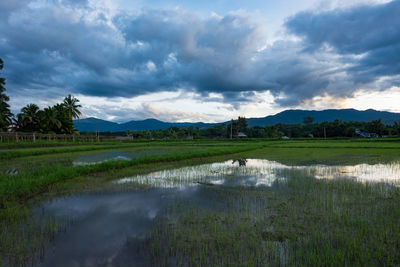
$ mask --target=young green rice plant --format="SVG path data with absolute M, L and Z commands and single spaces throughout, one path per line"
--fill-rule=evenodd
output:
M 271 187 L 215 186 L 203 186 L 201 190 L 206 190 L 212 205 L 206 205 L 185 199 L 177 199 L 158 220 L 154 229 L 149 234 L 145 243 L 150 246 L 154 265 L 165 263 L 187 266 L 194 265 L 233 265 L 237 266 L 256 265 L 332 265 L 336 266 L 351 265 L 400 265 L 399 243 L 400 231 L 398 224 L 400 212 L 396 207 L 400 198 L 399 188 L 386 183 L 359 183 L 354 180 L 342 179 L 317 179 L 311 176 L 309 171 L 294 169 L 287 169 L 281 174 L 286 176 L 287 180 L 277 180 Z
M 3 242 L 0 242 L 0 262 L 2 262 L 4 266 L 24 266 L 29 264 L 33 265 L 42 260 L 43 258 L 46 246 L 54 237 L 57 232 L 65 231 L 66 227 L 72 222 L 72 217 L 61 218 L 55 219 L 54 216 L 37 213 L 33 215 L 31 211 L 27 210 L 15 210 L 12 215 L 10 214 L 7 218 L 0 220 L 0 238 Z
M 394 178 L 398 178 L 399 166 L 396 162 L 386 165 L 312 166 L 289 166 L 276 162 L 257 160 L 248 160 L 247 166 L 237 166 L 230 161 L 157 172 L 127 178 L 111 184 L 112 190 L 146 189 L 153 187 L 175 188 L 195 186 L 195 195 L 189 194 L 175 198 L 156 219 L 155 226 L 140 243 L 143 254 L 150 253 L 153 265 L 224 265 L 252 266 L 257 265 L 365 265 L 399 265 L 400 213 L 397 208 L 400 198 L 400 193 Z M 183 153 L 169 153 L 162 155 L 151 155 L 124 161 L 108 161 L 96 165 L 69 167 L 60 165 L 46 166 L 13 176 L 0 176 L 1 227 L 8 230 L 2 233 L 2 240 L 8 240 L 1 252 L 9 256 L 0 259 L 8 265 L 12 257 L 16 263 L 35 261 L 32 257 L 38 250 L 42 257 L 47 243 L 58 230 L 58 222 L 50 220 L 46 223 L 30 223 L 30 215 L 24 219 L 20 212 L 25 206 L 28 200 L 50 191 L 53 185 L 90 174 L 108 173 L 130 167 L 146 164 L 201 158 L 232 153 L 244 152 L 260 148 L 260 143 L 235 147 L 215 146 Z M 25 227 L 29 222 L 32 227 Z M 387 182 L 376 182 L 383 179 Z
M 172 153 L 161 155 L 151 155 L 124 161 L 112 160 L 95 165 L 79 166 L 74 167 L 58 165 L 46 165 L 36 169 L 29 173 L 23 173 L 12 176 L 6 175 L 0 175 L 0 207 L 6 207 L 8 202 L 23 201 L 36 195 L 47 191 L 49 186 L 53 184 L 84 175 L 97 172 L 111 171 L 145 163 L 167 162 L 176 161 L 193 158 L 206 157 L 217 155 L 221 155 L 246 151 L 258 148 L 260 146 L 252 146 L 244 146 L 221 148 L 215 148 L 184 153 Z
M 23 212 L 32 199 L 39 199 L 41 195 L 49 192 L 54 184 L 62 183 L 75 178 L 98 172 L 107 172 L 132 166 L 160 162 L 167 162 L 199 158 L 232 153 L 237 153 L 251 149 L 255 149 L 259 146 L 237 146 L 239 147 L 210 148 L 198 151 L 194 150 L 187 153 L 172 153 L 161 155 L 151 155 L 124 161 L 108 161 L 97 165 L 79 166 L 73 167 L 56 164 L 50 165 L 45 165 L 35 169 L 30 172 L 22 172 L 16 175 L 0 175 L 0 222 L 2 231 L 1 238 L 7 241 L 1 244 L 1 254 L 5 256 L 0 259 L 7 264 L 11 262 L 11 265 L 19 265 L 34 260 L 32 255 L 41 250 L 52 236 L 59 229 L 52 223 L 49 224 L 30 222 L 31 214 L 27 215 Z M 25 225 L 32 225 L 32 228 L 26 228 Z M 143 186 L 138 185 L 134 188 L 143 188 Z

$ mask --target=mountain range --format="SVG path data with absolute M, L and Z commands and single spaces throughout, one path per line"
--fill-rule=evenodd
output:
M 309 116 L 314 118 L 314 122 L 332 121 L 336 119 L 344 121 L 368 121 L 380 119 L 387 124 L 391 124 L 396 121 L 400 121 L 400 113 L 395 113 L 370 109 L 363 111 L 352 109 L 330 109 L 321 111 L 311 110 L 286 110 L 276 114 L 260 118 L 246 118 L 249 127 L 272 125 L 279 123 L 288 124 L 293 124 L 302 123 L 304 118 Z M 75 128 L 76 128 L 81 132 L 88 131 L 93 132 L 97 131 L 102 132 L 121 132 L 129 130 L 151 130 L 166 129 L 170 127 L 186 128 L 191 126 L 195 127 L 204 128 L 211 127 L 222 123 L 224 124 L 229 123 L 229 121 L 218 123 L 209 123 L 197 122 L 193 123 L 189 122 L 164 122 L 156 119 L 134 120 L 124 123 L 117 123 L 90 117 L 74 121 Z

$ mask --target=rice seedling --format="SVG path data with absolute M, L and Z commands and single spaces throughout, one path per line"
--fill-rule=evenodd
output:
M 400 263 L 399 245 L 400 229 L 398 222 L 400 218 L 400 211 L 396 208 L 400 199 L 400 189 L 391 185 L 380 183 L 360 183 L 351 180 L 337 179 L 317 179 L 302 170 L 286 170 L 286 180 L 278 180 L 270 187 L 203 187 L 208 193 L 210 205 L 205 206 L 193 200 L 183 198 L 175 200 L 157 221 L 156 225 L 142 244 L 142 249 L 150 251 L 153 265 L 179 265 L 183 266 L 202 265 L 234 266 L 317 265 L 341 266 L 346 265 L 383 265 L 394 266 Z
M 143 153 L 128 160 L 111 160 L 89 165 L 73 166 L 71 160 L 55 164 L 51 161 L 28 169 L 23 169 L 14 175 L 0 174 L 0 255 L 0 265 L 34 265 L 48 258 L 48 246 L 61 230 L 67 233 L 72 221 L 79 229 L 80 221 L 74 216 L 60 216 L 47 209 L 42 213 L 31 207 L 48 192 L 57 192 L 54 185 L 73 184 L 90 179 L 94 181 L 102 177 L 107 184 L 100 188 L 108 193 L 95 193 L 100 201 L 107 202 L 108 196 L 129 196 L 129 205 L 148 206 L 153 196 L 161 200 L 156 212 L 139 213 L 149 222 L 147 232 L 123 238 L 124 255 L 118 252 L 112 261 L 122 263 L 129 254 L 149 265 L 179 265 L 183 266 L 206 265 L 228 266 L 283 265 L 377 265 L 396 266 L 400 264 L 400 234 L 398 205 L 400 198 L 400 164 L 396 144 L 391 147 L 377 142 L 362 144 L 363 149 L 346 149 L 354 145 L 349 141 L 330 141 L 325 144 L 308 142 L 300 143 L 299 148 L 273 148 L 270 142 L 237 142 L 234 146 L 226 142 L 172 143 L 154 146 L 130 147 L 135 151 L 149 151 L 153 148 L 167 153 Z M 219 155 L 234 155 L 232 159 L 247 158 L 246 166 L 240 166 L 239 162 L 226 161 L 182 167 L 181 165 L 205 161 Z M 59 241 L 53 241 L 60 261 L 67 257 L 58 248 Z M 72 148 L 66 152 L 81 156 L 87 153 L 85 149 L 74 152 Z M 102 222 L 111 214 L 106 213 L 99 217 L 94 217 L 95 221 Z M 66 200 L 73 198 L 74 191 L 67 190 L 64 195 Z M 109 144 L 111 148 L 95 150 L 101 152 L 121 149 Z M 52 149 L 47 149 L 41 158 L 51 157 Z M 88 208 L 82 216 L 93 216 L 92 209 Z M 177 166 L 172 170 L 160 170 L 161 166 Z M 155 169 L 152 173 L 131 175 L 140 169 L 145 173 Z M 28 150 L 19 155 L 33 155 L 37 152 Z M 118 174 L 123 174 L 119 180 L 109 181 Z M 94 186 L 88 186 L 87 191 L 94 190 Z M 144 205 L 139 199 L 149 200 Z M 340 148 L 330 149 L 336 143 Z M 21 156 L 21 161 L 30 159 Z M 133 213 L 130 218 L 139 218 Z M 78 234 L 75 242 L 80 242 Z

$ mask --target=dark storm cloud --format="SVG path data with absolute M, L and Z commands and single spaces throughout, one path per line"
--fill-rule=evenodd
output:
M 303 53 L 301 45 L 293 42 L 277 42 L 273 45 L 263 49 L 267 42 L 265 25 L 252 21 L 248 16 L 241 14 L 230 14 L 222 18 L 214 17 L 204 20 L 183 11 L 174 11 L 149 11 L 133 19 L 127 19 L 127 23 L 122 23 L 122 30 L 127 41 L 141 44 L 147 48 L 146 52 L 140 53 L 144 58 L 152 60 L 164 73 L 158 72 L 160 80 L 166 85 L 192 87 L 202 94 L 206 95 L 213 92 L 221 93 L 227 102 L 243 102 L 251 100 L 254 95 L 254 91 L 271 91 L 275 96 L 286 95 L 278 101 L 283 105 L 295 103 L 313 96 L 323 90 L 329 91 L 329 83 L 335 81 L 341 72 L 327 74 L 323 72 L 330 71 L 334 60 L 327 55 L 320 53 L 321 61 L 315 60 L 313 55 Z M 170 71 L 165 72 L 165 68 L 170 62 L 173 66 Z M 164 75 L 173 73 L 173 80 Z
M 267 26 L 262 22 L 243 12 L 231 13 L 223 17 L 211 16 L 204 18 L 180 9 L 170 10 L 146 10 L 134 15 L 120 14 L 116 16 L 90 6 L 87 1 L 52 0 L 33 7 L 27 5 L 28 1 L 14 1 L 2 0 L 0 6 L 4 15 L 0 21 L 0 56 L 5 59 L 9 93 L 16 95 L 23 90 L 27 97 L 40 93 L 63 95 L 70 92 L 96 96 L 116 96 L 131 97 L 159 91 L 171 91 L 183 88 L 188 91 L 195 91 L 206 99 L 210 93 L 221 93 L 225 101 L 238 106 L 240 102 L 252 101 L 256 92 L 271 91 L 279 105 L 295 105 L 307 99 L 327 94 L 334 96 L 350 96 L 360 85 L 365 86 L 382 76 L 393 76 L 399 74 L 400 53 L 399 48 L 399 1 L 381 5 L 360 7 L 346 10 L 337 10 L 321 13 L 301 13 L 289 19 L 286 25 L 290 32 L 301 37 L 303 41 L 277 41 L 267 46 Z M 393 84 L 389 78 L 384 86 Z
M 287 21 L 286 26 L 291 33 L 303 37 L 308 50 L 314 51 L 326 45 L 334 49 L 334 52 L 340 55 L 351 55 L 358 56 L 349 63 L 354 63 L 347 70 L 351 75 L 354 81 L 358 83 L 368 83 L 384 76 L 391 76 L 400 74 L 400 1 L 396 0 L 386 4 L 367 6 L 360 6 L 345 10 L 335 10 L 321 13 L 303 12 L 296 15 Z

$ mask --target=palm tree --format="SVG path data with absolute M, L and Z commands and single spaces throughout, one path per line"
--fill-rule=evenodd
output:
M 64 104 L 57 104 L 52 107 L 55 110 L 57 119 L 60 121 L 61 125 L 61 126 L 59 129 L 59 133 L 64 133 L 70 134 L 74 132 L 73 123 L 72 119 L 69 116 L 68 110 Z
M 83 107 L 77 103 L 80 102 L 77 98 L 73 97 L 70 93 L 68 96 L 64 98 L 63 104 L 67 110 L 68 112 L 69 117 L 72 121 L 73 118 L 80 118 L 78 117 L 82 114 L 81 113 L 78 109 L 78 108 Z
M 0 77 L 0 131 L 5 130 L 6 130 L 8 126 L 12 123 L 12 120 L 13 114 L 11 113 L 9 104 L 7 102 L 9 101 L 9 97 L 4 93 L 6 89 L 4 88 L 5 82 L 5 78 Z M 0 70 L 2 70 L 4 66 L 4 64 L 1 58 L 0 59 Z
M 42 124 L 42 129 L 46 129 L 46 131 L 58 132 L 59 130 L 62 126 L 62 124 L 58 118 L 57 114 L 57 110 L 53 107 L 48 107 L 44 109 L 42 113 L 42 120 L 43 126 Z
M 6 98 L 2 98 L 0 93 L 0 132 L 6 130 L 9 125 L 12 124 L 12 118 L 13 114 L 10 111 L 10 107 L 6 101 L 8 100 L 3 100 Z
M 23 129 L 36 131 L 39 121 L 38 113 L 39 109 L 39 107 L 35 104 L 28 104 L 28 105 L 22 108 L 20 114 L 18 114 L 18 121 L 17 119 L 19 126 Z

